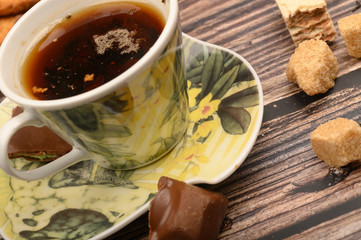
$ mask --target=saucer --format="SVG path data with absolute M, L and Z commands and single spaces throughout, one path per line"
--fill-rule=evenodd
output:
M 263 95 L 260 81 L 251 65 L 242 57 L 230 50 L 203 42 L 183 34 L 183 48 L 186 61 L 186 66 L 190 113 L 190 123 L 186 133 L 176 147 L 162 159 L 148 166 L 131 171 L 114 171 L 102 168 L 91 160 L 80 162 L 51 177 L 40 180 L 28 182 L 10 177 L 0 170 L 0 233 L 6 239 L 56 238 L 102 239 L 118 231 L 147 211 L 151 199 L 155 196 L 159 177 L 166 176 L 194 184 L 202 183 L 211 184 L 219 183 L 237 170 L 249 153 L 255 142 L 261 126 L 263 115 Z M 12 110 L 16 105 L 6 98 L 0 105 L 0 126 L 10 119 Z M 38 164 L 19 159 L 15 159 L 15 167 L 25 169 L 35 168 Z

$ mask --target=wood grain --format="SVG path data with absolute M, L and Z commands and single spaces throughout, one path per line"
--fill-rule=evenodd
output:
M 186 33 L 196 38 L 228 48 L 240 54 L 248 60 L 260 77 L 264 91 L 265 109 L 264 120 L 260 134 L 252 151 L 242 166 L 231 176 L 220 184 L 202 187 L 225 194 L 230 201 L 227 215 L 219 239 L 361 239 L 361 162 L 355 162 L 342 169 L 342 173 L 332 171 L 314 154 L 310 144 L 309 135 L 318 125 L 337 117 L 346 117 L 361 123 L 361 90 L 360 71 L 353 72 L 361 67 L 360 60 L 350 57 L 340 35 L 330 46 L 339 61 L 339 77 L 334 88 L 326 94 L 310 97 L 299 91 L 296 85 L 287 81 L 285 74 L 286 65 L 295 47 L 282 19 L 281 14 L 274 1 L 264 0 L 179 0 L 182 29 Z M 147 213 L 107 239 L 146 239 L 148 234 Z M 356 6 L 355 0 L 327 0 L 328 9 L 337 29 L 337 21 L 341 18 L 360 11 L 353 12 Z
M 360 68 L 360 61 L 349 56 L 341 35 L 330 46 L 339 61 L 339 77 L 336 81 L 336 87 L 326 94 L 314 97 L 310 97 L 299 91 L 297 86 L 287 81 L 285 74 L 285 68 L 295 48 L 278 9 L 274 1 L 259 0 L 249 1 L 230 0 L 226 1 L 218 0 L 179 0 L 183 32 L 202 40 L 226 47 L 240 54 L 248 60 L 255 69 L 261 80 L 264 92 L 265 106 L 264 122 L 255 146 L 244 164 L 229 178 L 215 186 L 202 186 L 208 189 L 224 193 L 230 199 L 230 205 L 219 239 L 282 239 L 286 238 L 299 239 L 356 239 L 361 237 L 361 163 L 357 162 L 343 169 L 343 174 L 335 174 L 319 159 L 314 154 L 310 144 L 309 135 L 318 125 L 337 117 L 346 117 L 361 122 L 361 84 L 357 77 L 361 72 L 349 73 Z M 108 239 L 147 239 L 147 217 L 145 215 Z M 327 1 L 328 9 L 338 32 L 337 21 L 341 18 L 351 14 L 356 5 L 354 1 Z
M 228 0 L 228 1 L 215 0 L 211 1 L 201 0 L 196 1 L 188 0 L 180 0 L 179 3 L 181 10 L 181 18 L 183 31 L 196 38 L 219 45 L 226 47 L 240 54 L 248 60 L 255 69 L 261 79 L 264 90 L 264 98 L 266 104 L 293 93 L 298 90 L 296 86 L 287 82 L 285 74 L 285 69 L 290 57 L 293 52 L 295 47 L 285 25 L 280 12 L 274 1 L 257 0 L 251 1 Z M 339 75 L 343 75 L 353 70 L 357 69 L 361 66 L 358 60 L 348 56 L 343 40 L 340 35 L 331 47 L 338 59 L 340 66 L 340 70 Z M 346 1 L 327 1 L 329 11 L 338 32 L 337 22 L 340 18 L 351 14 L 356 5 L 354 0 L 348 0 Z

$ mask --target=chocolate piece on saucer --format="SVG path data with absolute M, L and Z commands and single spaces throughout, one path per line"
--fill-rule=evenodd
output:
M 149 236 L 149 240 L 161 240 L 165 239 L 180 240 L 208 240 L 217 239 L 225 216 L 228 204 L 227 198 L 222 194 L 213 192 L 173 179 L 166 177 L 160 177 L 158 184 L 158 192 L 154 199 L 150 202 L 149 219 L 149 225 L 150 229 Z
M 8 150 L 8 155 L 10 159 L 18 158 L 21 157 L 25 159 L 33 161 L 48 162 L 56 159 L 67 153 L 72 150 L 72 146 L 70 145 L 51 130 L 47 127 L 39 127 L 28 126 L 20 129 L 15 133 L 9 143 Z M 19 114 L 23 111 L 20 107 L 16 107 L 13 111 L 13 117 Z

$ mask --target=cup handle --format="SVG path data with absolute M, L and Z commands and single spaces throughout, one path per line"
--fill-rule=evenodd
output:
M 13 176 L 20 179 L 27 180 L 37 180 L 51 175 L 64 169 L 77 162 L 84 160 L 89 159 L 88 153 L 79 147 L 73 145 L 73 149 L 70 152 L 63 156 L 38 168 L 31 170 L 23 171 L 15 169 L 10 163 L 11 160 L 8 157 L 8 147 L 11 137 L 21 128 L 27 126 L 33 126 L 40 127 L 44 125 L 42 122 L 37 119 L 31 114 L 25 111 L 24 112 L 13 118 L 4 124 L 0 130 L 0 168 L 5 171 L 8 175 Z

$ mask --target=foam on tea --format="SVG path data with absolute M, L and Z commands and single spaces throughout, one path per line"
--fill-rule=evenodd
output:
M 64 98 L 80 94 L 95 88 L 115 78 L 136 63 L 154 44 L 163 30 L 165 22 L 161 14 L 151 6 L 139 3 L 129 3 L 122 2 L 97 5 L 80 12 L 65 16 L 63 21 L 54 27 L 32 50 L 23 65 L 23 84 L 27 92 L 36 99 L 43 100 L 50 100 Z

